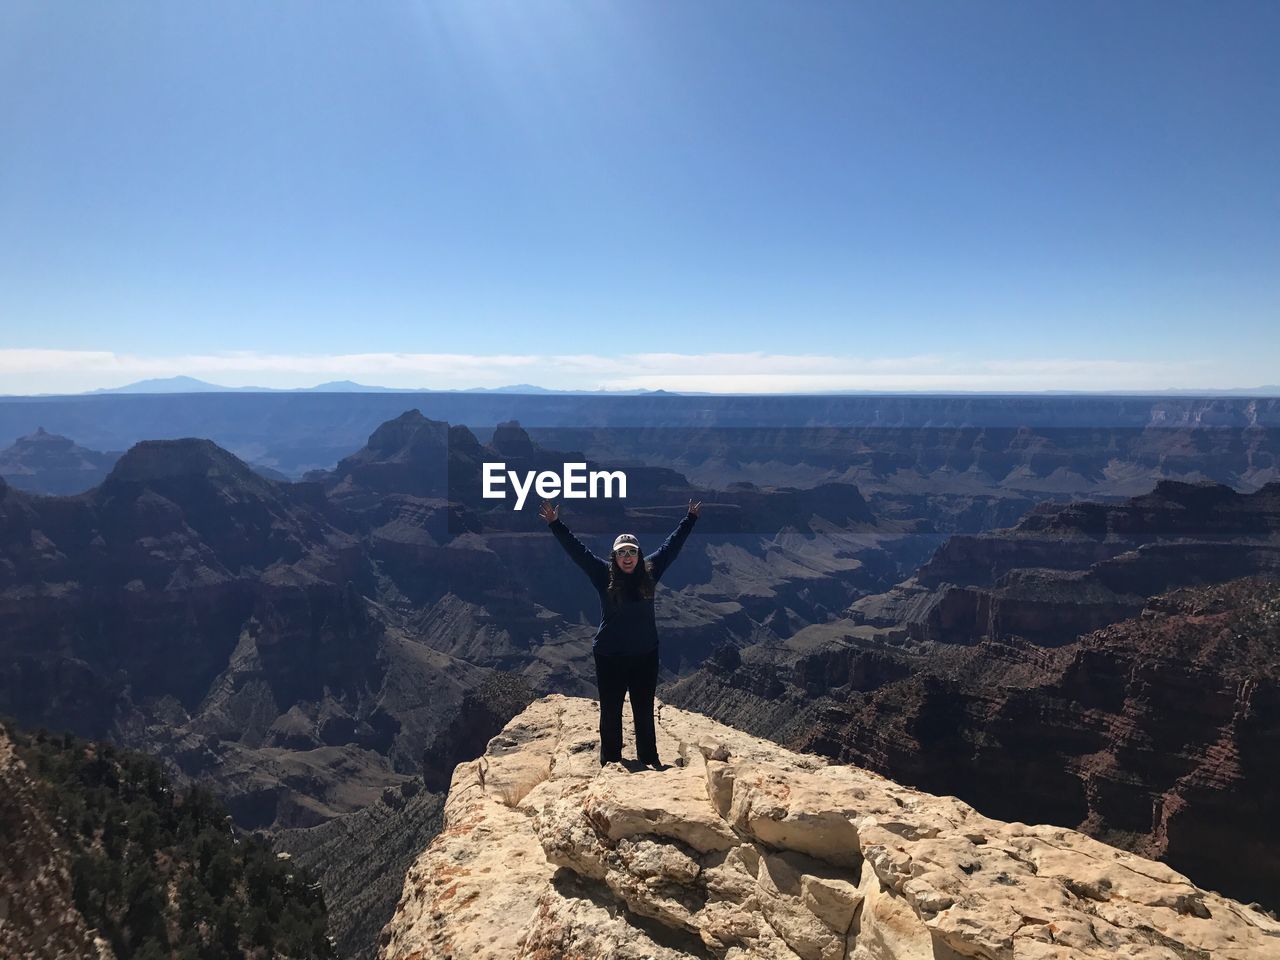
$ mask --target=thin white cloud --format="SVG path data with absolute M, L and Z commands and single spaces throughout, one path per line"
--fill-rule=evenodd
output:
M 349 379 L 373 385 L 407 388 L 458 389 L 501 386 L 521 381 L 555 389 L 657 389 L 734 393 L 816 392 L 850 390 L 931 391 L 1125 390 L 1257 385 L 1235 383 L 1210 364 L 1064 358 L 988 359 L 939 354 L 924 354 L 896 357 L 864 357 L 756 352 L 532 355 L 528 354 L 392 353 L 304 354 L 240 352 L 154 356 L 98 351 L 0 349 L 0 392 L 17 394 L 77 392 L 144 379 L 186 375 L 227 386 L 303 387 L 330 380 Z

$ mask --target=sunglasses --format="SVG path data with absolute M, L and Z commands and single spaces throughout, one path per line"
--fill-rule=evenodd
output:
M 631 547 L 622 547 L 615 551 L 615 555 L 622 557 L 632 557 L 637 556 L 639 552 L 637 548 Z

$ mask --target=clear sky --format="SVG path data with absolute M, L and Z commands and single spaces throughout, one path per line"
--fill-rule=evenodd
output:
M 6 3 L 0 6 L 0 393 L 78 390 L 182 373 L 229 385 L 296 386 L 343 378 L 394 386 L 463 387 L 528 382 L 550 387 L 746 390 L 1246 387 L 1280 382 L 1280 4 L 1269 2 L 837 2 L 833 0 L 460 0 L 453 2 Z

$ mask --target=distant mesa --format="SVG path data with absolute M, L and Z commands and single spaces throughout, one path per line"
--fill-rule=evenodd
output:
M 196 477 L 223 478 L 253 483 L 262 481 L 246 463 L 209 440 L 197 438 L 143 441 L 135 445 L 120 458 L 109 476 L 110 480 L 143 482 Z
M 80 493 L 101 483 L 119 457 L 119 453 L 105 453 L 79 446 L 70 438 L 48 432 L 41 426 L 34 433 L 18 438 L 12 446 L 0 451 L 0 475 L 13 486 L 26 492 L 51 495 L 71 495 Z
M 382 424 L 370 435 L 366 449 L 358 452 L 352 456 L 363 460 L 384 459 L 418 459 L 422 454 L 443 455 L 447 449 L 449 426 L 448 422 L 432 420 L 414 408 Z
M 353 494 L 358 496 L 403 494 L 420 497 L 437 498 L 447 496 L 451 469 L 473 473 L 478 471 L 484 449 L 467 427 L 425 417 L 418 409 L 412 409 L 380 425 L 369 437 L 365 446 L 339 462 L 332 471 L 318 470 L 306 474 L 306 479 L 322 483 L 331 495 L 341 500 Z
M 505 456 L 512 457 L 531 457 L 536 453 L 534 443 L 518 422 L 513 420 L 500 423 L 496 426 L 490 445 L 497 451 Z

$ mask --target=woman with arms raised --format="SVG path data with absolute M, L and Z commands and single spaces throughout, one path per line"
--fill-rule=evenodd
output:
M 558 518 L 558 507 L 544 499 L 539 513 L 571 558 L 588 575 L 601 600 L 601 621 L 592 644 L 600 703 L 600 763 L 620 762 L 622 745 L 622 707 L 625 694 L 630 694 L 638 761 L 660 769 L 653 712 L 658 670 L 658 639 L 654 608 L 655 586 L 678 553 L 698 517 L 702 503 L 690 500 L 686 515 L 655 553 L 642 559 L 637 537 L 626 532 L 617 536 L 608 562 L 598 557 L 579 541 Z

